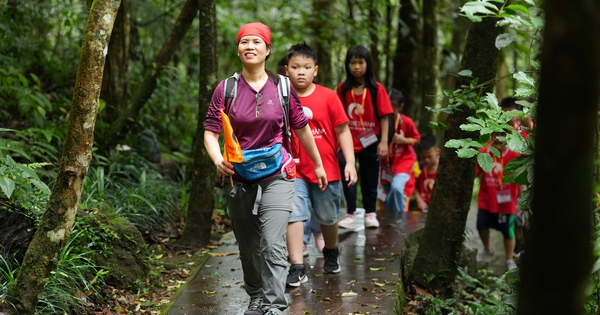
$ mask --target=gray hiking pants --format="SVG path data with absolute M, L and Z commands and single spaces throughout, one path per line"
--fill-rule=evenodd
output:
M 251 298 L 262 296 L 263 300 L 262 308 L 266 310 L 275 309 L 282 311 L 289 306 L 285 297 L 285 285 L 288 266 L 287 259 L 286 234 L 289 217 L 292 209 L 294 189 L 294 181 L 278 177 L 251 185 L 236 183 L 234 188 L 226 181 L 223 186 L 228 200 L 228 214 L 232 221 L 233 231 L 239 246 L 241 263 L 244 275 L 244 284 L 246 292 Z

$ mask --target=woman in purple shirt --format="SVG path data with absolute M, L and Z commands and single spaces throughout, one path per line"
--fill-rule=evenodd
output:
M 288 306 L 284 293 L 287 270 L 286 228 L 291 211 L 294 191 L 294 172 L 280 171 L 285 164 L 294 163 L 291 155 L 282 147 L 280 152 L 283 157 L 280 164 L 272 166 L 265 178 L 250 180 L 235 172 L 232 164 L 224 160 L 218 140 L 222 127 L 220 109 L 225 111 L 224 96 L 224 80 L 215 89 L 207 114 L 204 137 L 205 148 L 215 165 L 219 174 L 224 181 L 223 187 L 228 200 L 228 214 L 232 220 L 233 230 L 239 246 L 243 272 L 245 289 L 250 298 L 250 303 L 244 315 L 280 315 Z M 237 51 L 242 64 L 242 71 L 238 78 L 236 96 L 228 111 L 232 127 L 243 151 L 255 149 L 277 148 L 283 143 L 284 129 L 283 109 L 280 102 L 277 85 L 279 78 L 265 69 L 265 64 L 271 52 L 271 33 L 267 26 L 258 22 L 242 25 L 237 36 Z M 289 107 L 289 124 L 315 164 L 315 173 L 319 181 L 319 186 L 323 191 L 327 186 L 326 175 L 310 129 L 295 91 L 292 86 Z M 229 177 L 234 181 L 231 185 Z

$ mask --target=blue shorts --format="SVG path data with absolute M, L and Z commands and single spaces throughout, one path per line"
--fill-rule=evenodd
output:
M 289 223 L 309 220 L 309 211 L 311 211 L 311 217 L 319 223 L 328 226 L 333 225 L 338 221 L 340 207 L 341 193 L 340 181 L 333 181 L 328 183 L 328 187 L 323 192 L 319 189 L 318 184 L 312 184 L 296 177 L 295 182 L 295 194 L 292 208 L 292 212 L 289 219 Z

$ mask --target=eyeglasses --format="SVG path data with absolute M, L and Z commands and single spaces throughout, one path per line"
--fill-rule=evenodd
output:
M 262 93 L 257 93 L 255 96 L 256 105 L 255 108 L 255 118 L 260 118 L 263 116 L 263 112 L 261 106 L 263 102 L 263 97 Z

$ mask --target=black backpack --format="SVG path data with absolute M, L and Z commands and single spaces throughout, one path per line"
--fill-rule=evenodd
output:
M 269 78 L 273 80 L 277 85 L 279 98 L 282 109 L 284 121 L 284 130 L 283 145 L 290 154 L 295 155 L 297 148 L 294 148 L 291 129 L 289 123 L 289 113 L 290 87 L 290 82 L 289 78 L 281 75 L 274 76 L 269 73 Z M 237 91 L 237 83 L 239 79 L 239 73 L 233 73 L 235 74 L 225 80 L 224 87 L 225 113 L 228 114 L 232 105 L 235 100 Z
M 395 119 L 394 114 L 387 115 L 389 128 L 388 129 L 388 145 L 391 143 L 396 132 L 394 129 L 395 123 Z M 378 88 L 372 89 L 374 88 L 369 88 L 369 91 L 372 97 L 372 103 L 374 112 L 376 119 L 380 120 L 380 116 L 378 112 L 377 101 Z M 346 104 L 346 94 L 349 89 L 346 86 L 346 84 L 342 84 L 341 90 L 342 94 L 342 102 L 345 108 Z M 381 140 L 381 135 L 379 135 L 379 140 Z M 401 128 L 399 124 L 398 129 Z

